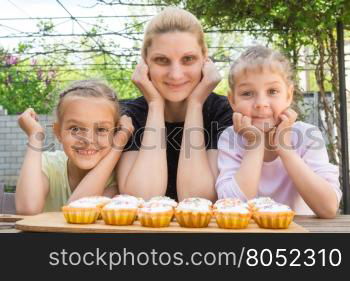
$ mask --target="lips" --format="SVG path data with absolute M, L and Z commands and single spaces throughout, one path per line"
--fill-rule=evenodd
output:
M 99 150 L 89 149 L 79 149 L 81 150 L 76 150 L 76 151 L 79 155 L 88 156 L 95 155 L 98 151 Z
M 171 88 L 172 89 L 177 89 L 182 87 L 186 85 L 187 85 L 188 82 L 184 82 L 182 83 L 175 83 L 177 84 L 171 83 L 165 83 L 167 87 Z

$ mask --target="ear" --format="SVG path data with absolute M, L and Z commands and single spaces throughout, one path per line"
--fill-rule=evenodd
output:
M 288 88 L 287 92 L 288 96 L 287 95 L 288 104 L 291 105 L 293 100 L 294 92 L 294 86 L 292 83 Z
M 55 122 L 53 125 L 53 132 L 56 137 L 61 144 L 61 127 L 58 122 Z

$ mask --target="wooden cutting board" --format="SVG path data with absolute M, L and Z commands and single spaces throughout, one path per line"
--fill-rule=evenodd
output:
M 170 227 L 158 228 L 142 227 L 139 221 L 135 221 L 133 225 L 127 226 L 116 226 L 106 225 L 102 219 L 93 224 L 67 224 L 61 212 L 51 212 L 47 213 L 44 213 L 26 218 L 23 220 L 16 222 L 16 228 L 23 231 L 42 232 L 55 232 L 78 233 L 240 233 L 244 232 L 251 233 L 297 233 L 308 232 L 306 229 L 294 222 L 292 222 L 288 229 L 282 229 L 276 230 L 259 228 L 257 224 L 252 220 L 247 229 L 238 229 L 231 230 L 218 228 L 214 218 L 207 228 L 184 228 L 179 226 L 177 222 L 171 222 Z

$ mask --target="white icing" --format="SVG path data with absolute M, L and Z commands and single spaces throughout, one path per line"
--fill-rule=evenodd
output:
M 207 212 L 211 210 L 210 205 L 207 204 L 200 201 L 187 201 L 183 200 L 185 201 L 180 202 L 176 208 L 176 210 L 188 211 L 192 211 Z
M 76 208 L 96 208 L 96 204 L 95 202 L 83 201 L 77 200 L 75 201 L 74 201 L 68 204 L 69 207 Z
M 103 209 L 137 209 L 138 207 L 138 205 L 134 203 L 130 202 L 114 200 L 111 201 L 111 202 L 106 205 L 105 205 Z
M 248 204 L 251 204 L 258 207 L 259 206 L 269 205 L 277 203 L 274 200 L 269 197 L 259 197 L 248 201 Z
M 119 194 L 121 195 L 117 195 L 111 199 L 113 200 L 111 201 L 117 201 L 133 203 L 139 206 L 141 206 L 144 202 L 145 201 L 141 198 L 137 198 L 137 197 L 125 194 Z
M 201 204 L 209 206 L 212 206 L 212 202 L 210 200 L 203 198 L 197 197 L 193 197 L 191 198 L 187 198 L 180 202 L 179 204 L 182 203 L 194 203 Z
M 232 206 L 227 206 L 229 205 L 223 206 L 219 206 L 217 211 L 220 212 L 228 212 L 233 213 L 248 214 L 249 212 L 249 210 L 245 207 L 244 207 L 242 203 L 242 205 Z
M 214 207 L 219 208 L 221 206 L 237 206 L 243 204 L 243 203 L 240 199 L 236 198 L 226 198 L 218 200 L 217 200 L 215 204 L 214 203 Z
M 290 207 L 286 205 L 280 204 L 274 204 L 270 205 L 267 205 L 260 208 L 259 208 L 258 212 L 285 212 L 292 211 Z
M 167 205 L 157 202 L 147 202 L 143 207 L 138 210 L 141 212 L 153 213 L 160 212 L 165 212 L 173 210 L 173 207 L 169 205 Z
M 96 205 L 101 204 L 105 204 L 111 201 L 111 198 L 103 196 L 91 196 L 87 197 L 83 197 L 74 201 L 74 202 L 78 202 L 85 203 L 83 202 L 91 203 Z
M 147 202 L 157 202 L 165 205 L 169 205 L 173 207 L 176 207 L 178 205 L 177 202 L 169 197 L 165 196 L 155 196 L 157 197 L 153 197 Z

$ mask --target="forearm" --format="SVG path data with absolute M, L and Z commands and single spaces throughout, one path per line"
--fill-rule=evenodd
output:
M 148 199 L 154 196 L 164 195 L 166 193 L 167 183 L 167 166 L 166 149 L 165 134 L 164 105 L 162 104 L 150 103 L 149 107 L 146 125 L 143 136 L 141 146 L 136 159 L 128 175 L 124 186 L 120 186 L 121 192 Z
M 107 182 L 115 167 L 121 155 L 122 151 L 119 149 L 112 148 L 110 152 L 99 162 L 97 166 L 87 173 L 85 177 L 81 181 L 75 189 L 69 198 L 69 202 L 76 200 L 82 197 L 89 196 L 102 195 L 106 187 Z
M 331 218 L 335 216 L 338 208 L 338 203 L 336 195 L 329 182 L 328 182 L 320 176 L 313 172 L 311 168 L 304 162 L 302 158 L 293 151 L 286 151 L 280 155 L 280 156 L 289 175 L 295 186 L 302 197 L 309 207 L 314 211 L 316 215 L 322 218 Z
M 253 198 L 257 196 L 259 184 L 260 180 L 264 154 L 264 147 L 262 144 L 257 147 L 251 149 L 247 149 L 245 152 L 240 166 L 234 177 L 238 185 L 247 198 L 249 199 Z
M 29 138 L 29 147 L 28 147 L 24 158 L 19 177 L 17 182 L 15 198 L 16 209 L 17 213 L 22 214 L 31 215 L 39 213 L 43 210 L 46 198 L 45 184 L 43 180 L 42 171 L 41 157 L 42 141 L 38 141 L 34 136 Z
M 203 122 L 202 104 L 198 103 L 188 104 L 187 109 L 183 133 L 181 148 L 178 165 L 177 178 L 177 192 L 179 200 L 190 197 L 202 197 L 213 201 L 217 199 L 215 188 L 215 183 L 216 177 L 211 169 L 205 145 Z

